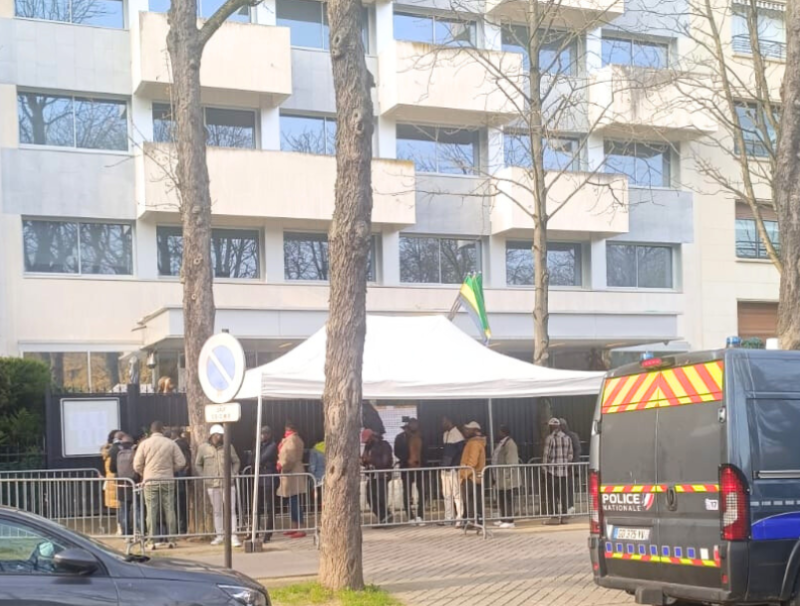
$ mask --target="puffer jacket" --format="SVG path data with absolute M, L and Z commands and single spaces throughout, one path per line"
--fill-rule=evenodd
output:
M 482 484 L 482 472 L 486 465 L 486 438 L 483 436 L 475 436 L 468 439 L 465 445 L 461 460 L 461 466 L 473 468 L 475 471 L 474 477 L 470 469 L 459 469 L 459 475 L 461 483 L 474 479 L 475 483 Z
M 174 479 L 175 473 L 184 468 L 187 463 L 178 445 L 172 440 L 159 433 L 154 433 L 137 447 L 134 462 L 134 470 L 141 476 L 143 481 L 154 480 L 163 480 Z
M 222 488 L 222 478 L 224 474 L 224 449 L 221 442 L 217 447 L 209 442 L 205 442 L 199 446 L 195 461 L 195 467 L 196 473 L 200 476 L 213 479 L 205 481 L 206 488 Z M 231 444 L 231 474 L 235 475 L 239 472 L 240 466 L 240 460 L 233 446 Z
M 108 480 L 104 484 L 104 503 L 107 508 L 115 509 L 119 507 L 119 502 L 117 498 L 117 486 L 116 482 L 112 481 L 117 475 L 111 471 L 112 444 L 105 444 L 101 450 L 101 455 L 105 472 L 105 476 Z

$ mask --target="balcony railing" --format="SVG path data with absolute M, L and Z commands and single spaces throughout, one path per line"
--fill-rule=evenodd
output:
M 760 53 L 763 56 L 772 59 L 785 60 L 786 52 L 786 42 L 767 40 L 759 40 L 758 42 Z M 748 55 L 752 55 L 752 47 L 751 40 L 749 35 L 737 35 L 732 37 L 732 46 L 735 53 Z

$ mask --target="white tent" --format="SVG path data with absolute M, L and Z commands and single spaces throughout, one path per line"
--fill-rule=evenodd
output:
M 479 399 L 599 394 L 603 373 L 560 370 L 541 367 L 500 354 L 484 346 L 463 332 L 443 316 L 368 316 L 363 368 L 363 397 L 368 400 Z M 247 372 L 237 399 L 259 398 L 290 399 L 320 399 L 323 393 L 325 377 L 326 332 L 324 327 L 298 346 L 275 361 Z

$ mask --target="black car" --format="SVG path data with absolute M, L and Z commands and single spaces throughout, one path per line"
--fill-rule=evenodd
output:
M 0 506 L 0 605 L 29 606 L 178 606 L 270 606 L 269 598 L 265 589 L 250 578 L 239 573 L 192 562 L 169 559 L 152 559 L 142 555 L 125 555 L 83 535 L 75 533 L 41 517 Z

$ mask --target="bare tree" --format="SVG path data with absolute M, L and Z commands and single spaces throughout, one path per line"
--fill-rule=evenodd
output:
M 800 315 L 798 311 L 800 304 L 800 191 L 797 186 L 800 181 L 800 71 L 800 11 L 794 2 L 788 2 L 787 6 L 786 25 L 786 59 L 788 68 L 785 74 L 782 89 L 782 109 L 780 121 L 780 135 L 776 158 L 775 200 L 781 237 L 783 268 L 781 275 L 778 323 L 781 347 L 785 349 L 800 349 Z
M 362 3 L 358 0 L 330 0 L 328 7 L 330 30 L 330 45 L 337 112 L 335 208 L 329 234 L 330 294 L 323 403 L 324 407 L 326 442 L 325 506 L 322 513 L 322 534 L 319 581 L 330 589 L 362 589 L 363 584 L 361 519 L 358 503 L 360 490 L 359 431 L 361 426 L 363 349 L 366 332 L 366 289 L 371 236 L 372 193 L 371 174 L 373 111 L 371 92 L 375 82 L 367 69 L 362 38 Z
M 259 4 L 254 0 L 228 0 L 205 22 L 198 24 L 197 0 L 173 0 L 168 13 L 169 29 L 167 43 L 172 73 L 172 94 L 174 110 L 176 156 L 175 185 L 179 194 L 183 239 L 182 277 L 187 406 L 192 435 L 193 448 L 207 438 L 203 412 L 206 401 L 198 378 L 198 363 L 200 351 L 205 341 L 213 334 L 215 313 L 211 251 L 211 202 L 206 154 L 207 134 L 201 102 L 200 69 L 204 48 L 211 37 L 233 13 L 245 6 Z

